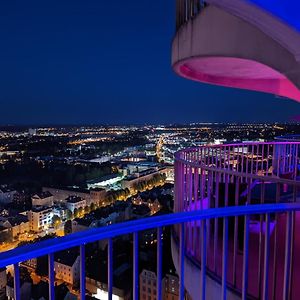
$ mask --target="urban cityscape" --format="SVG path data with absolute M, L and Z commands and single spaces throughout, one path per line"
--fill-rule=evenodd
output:
M 182 149 L 204 145 L 224 145 L 233 143 L 269 142 L 289 134 L 296 135 L 300 133 L 300 123 L 272 124 L 238 124 L 194 123 L 179 125 L 110 126 L 23 127 L 9 126 L 1 127 L 0 152 L 1 175 L 0 196 L 1 209 L 0 226 L 1 251 L 7 251 L 17 247 L 47 239 L 53 239 L 94 228 L 108 226 L 112 224 L 171 213 L 174 208 L 174 154 Z M 57 297 L 77 297 L 79 293 L 79 248 L 59 252 L 53 259 L 57 283 Z M 151 262 L 155 259 L 157 241 L 156 230 L 144 231 L 140 239 L 140 250 L 143 254 L 140 264 L 140 288 L 141 298 L 156 297 L 156 265 Z M 20 263 L 22 300 L 33 295 L 38 299 L 48 291 L 47 260 L 44 256 Z M 131 299 L 132 284 L 129 280 L 133 265 L 131 254 L 132 238 L 113 240 L 117 248 L 114 266 L 118 271 L 114 277 L 113 295 L 118 299 Z M 97 245 L 92 245 L 86 249 L 90 261 L 86 261 L 86 289 L 90 296 L 101 300 L 107 292 L 107 275 L 99 274 L 97 262 L 105 269 L 106 259 L 107 241 Z M 179 299 L 179 278 L 171 258 L 170 237 L 170 230 L 166 228 L 163 233 L 165 245 L 164 251 L 163 270 L 164 299 Z M 2 295 L 13 299 L 13 271 L 6 267 L 2 272 Z
M 0 300 L 269 300 L 300 300 L 298 280 L 300 273 L 300 108 L 300 7 L 297 1 L 237 0 L 97 1 L 61 1 L 55 3 L 31 0 L 27 3 L 1 3 L 0 100 Z

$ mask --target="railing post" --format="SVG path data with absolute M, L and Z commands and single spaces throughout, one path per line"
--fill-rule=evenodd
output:
M 265 237 L 264 256 L 264 268 L 263 287 L 263 300 L 267 300 L 268 298 L 268 291 L 269 283 L 268 285 L 269 277 L 269 262 L 270 242 L 270 214 L 268 213 L 266 214 L 265 231 Z
M 54 271 L 54 255 L 53 253 L 49 253 L 48 256 L 48 268 L 49 286 L 49 298 L 50 300 L 54 300 L 55 298 L 55 289 L 54 284 L 55 280 Z
M 249 249 L 248 245 L 249 243 L 249 216 L 247 215 L 243 218 L 245 218 L 244 223 L 244 246 L 243 253 L 244 251 L 243 260 L 243 275 L 242 294 L 242 299 L 245 300 L 247 299 L 248 283 L 248 257 Z
M 138 241 L 138 232 L 134 232 L 133 235 L 133 300 L 138 300 L 139 298 L 139 275 L 138 258 L 138 246 L 139 248 Z
M 234 219 L 234 238 L 233 263 L 233 286 L 237 285 L 236 284 L 236 268 L 237 262 L 236 264 L 237 257 L 238 239 L 238 217 L 235 216 Z M 236 177 L 235 196 L 235 205 L 238 206 L 239 204 L 239 191 L 240 177 L 238 176 Z
M 259 216 L 260 220 L 259 239 L 259 246 L 258 253 L 259 251 L 258 264 L 258 297 L 260 300 L 261 296 L 261 287 L 262 269 L 262 243 L 263 225 L 263 216 L 261 215 Z M 265 200 L 265 181 L 262 181 L 261 184 L 261 196 L 260 194 L 261 199 L 260 203 L 263 204 L 264 204 Z
M 291 278 L 290 277 L 291 259 L 292 247 L 291 248 L 292 240 L 292 212 L 288 212 L 287 214 L 286 231 L 285 251 L 285 257 L 284 272 L 283 297 L 282 299 L 288 300 L 289 298 L 289 294 L 290 282 Z
M 80 247 L 80 300 L 85 300 L 85 288 L 86 290 L 85 283 L 86 283 L 85 280 L 85 244 L 81 244 Z
M 291 254 L 291 259 L 289 271 L 289 279 L 290 277 L 289 284 L 289 299 L 291 299 L 292 295 L 293 282 L 292 277 L 293 279 L 294 260 L 294 253 L 295 235 L 295 216 L 296 212 L 294 211 L 290 214 L 292 214 L 292 220 L 291 237 L 291 248 L 290 246 Z
M 113 286 L 113 241 L 111 237 L 108 241 L 108 300 L 112 300 Z
M 180 263 L 179 261 L 180 269 L 180 277 L 179 296 L 179 300 L 184 300 L 184 293 L 185 289 L 184 284 L 184 265 L 185 251 L 184 246 L 185 248 L 184 241 L 185 237 L 184 230 L 184 223 L 181 223 L 180 226 L 180 242 L 179 257 Z
M 157 230 L 157 296 L 157 300 L 161 300 L 162 298 L 162 229 L 160 226 Z
M 222 299 L 225 300 L 227 299 L 227 267 L 228 247 L 228 217 L 224 217 L 223 220 L 223 240 L 222 259 Z
M 276 290 L 277 272 L 277 247 L 278 243 L 277 239 L 278 233 L 277 227 L 278 221 L 278 216 L 279 215 L 275 214 L 275 221 L 274 219 L 275 225 L 274 234 L 273 257 L 273 270 L 272 291 L 272 297 L 274 298 L 276 294 Z M 280 183 L 276 183 L 276 203 L 279 203 L 280 201 Z
M 201 223 L 201 247 L 201 300 L 205 300 L 206 298 L 206 258 L 207 252 L 206 254 L 207 247 L 207 243 L 206 245 L 207 239 L 207 235 L 206 220 L 202 220 Z
M 218 218 L 215 218 L 214 221 L 214 256 L 213 262 L 214 260 L 214 272 L 218 271 L 217 270 L 217 265 L 216 261 L 217 257 L 218 241 L 218 226 L 219 222 Z M 216 173 L 216 183 L 215 200 L 215 207 L 218 208 L 219 206 L 219 187 L 220 173 Z
M 15 263 L 14 266 L 14 300 L 19 300 L 21 299 L 20 290 L 20 276 L 19 263 Z

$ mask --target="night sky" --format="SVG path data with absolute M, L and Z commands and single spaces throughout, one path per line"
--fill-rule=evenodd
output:
M 177 123 L 215 121 L 289 121 L 294 115 L 300 115 L 300 105 L 290 100 L 276 98 L 267 94 L 217 87 L 193 82 L 177 77 L 173 72 L 170 65 L 170 47 L 175 25 L 174 12 L 174 0 L 137 0 L 35 1 L 10 1 L 0 2 L 0 93 L 1 113 L 0 124 L 82 124 Z

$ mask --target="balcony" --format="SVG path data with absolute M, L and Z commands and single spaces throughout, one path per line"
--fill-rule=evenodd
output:
M 178 75 L 191 80 L 218 85 L 264 92 L 300 101 L 300 37 L 299 28 L 294 23 L 292 11 L 293 3 L 273 4 L 268 8 L 267 1 L 223 0 L 177 0 L 176 12 L 176 32 L 172 46 L 172 65 L 174 70 Z
M 162 299 L 162 275 L 163 241 L 162 234 L 165 227 L 173 228 L 172 249 L 174 263 L 180 278 L 179 299 L 190 297 L 194 299 L 267 299 L 272 297 L 276 299 L 298 299 L 299 293 L 297 282 L 300 260 L 295 254 L 300 249 L 298 228 L 300 204 L 298 202 L 298 165 L 299 161 L 298 150 L 300 143 L 278 142 L 280 143 L 260 143 L 206 146 L 184 150 L 176 154 L 175 169 L 176 180 L 175 191 L 175 213 L 127 222 L 90 230 L 21 247 L 0 254 L 0 267 L 13 266 L 14 280 L 14 299 L 20 299 L 20 263 L 41 256 L 48 255 L 48 265 L 49 299 L 55 299 L 55 285 L 54 256 L 57 252 L 75 247 L 80 249 L 79 267 L 80 279 L 79 298 L 86 299 L 86 247 L 91 243 L 103 240 L 107 241 L 107 268 L 99 271 L 107 274 L 107 298 L 113 300 L 114 238 L 131 235 L 132 245 L 132 278 L 128 278 L 128 285 L 132 285 L 131 299 L 139 299 L 139 264 L 140 260 L 139 245 L 139 234 L 150 229 L 156 229 L 157 235 L 156 251 L 157 255 L 156 267 L 157 281 L 156 285 L 157 289 L 156 299 Z
M 227 294 L 229 299 L 269 299 L 298 299 L 300 291 L 296 283 L 296 279 L 300 270 L 297 266 L 300 262 L 295 254 L 300 248 L 298 236 L 299 212 L 274 214 L 270 213 L 239 217 L 230 216 L 228 218 L 189 222 L 182 228 L 175 226 L 172 243 L 173 259 L 178 272 L 181 258 L 180 241 L 185 236 L 184 260 L 186 275 L 185 288 L 192 299 L 196 299 L 198 294 L 203 293 L 203 285 L 198 285 L 199 277 L 203 276 L 202 268 L 205 267 L 208 299 L 221 294 L 224 300 Z M 299 151 L 299 142 L 279 142 L 277 143 L 250 143 L 226 145 L 205 146 L 198 148 L 187 149 L 177 153 L 175 159 L 175 212 L 214 211 L 219 209 L 239 211 L 241 207 L 261 206 L 267 208 L 275 207 L 279 204 L 290 205 L 298 202 L 298 191 L 300 184 L 298 180 Z

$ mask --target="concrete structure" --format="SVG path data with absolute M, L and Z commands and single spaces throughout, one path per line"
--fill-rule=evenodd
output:
M 52 208 L 44 207 L 36 207 L 38 208 L 34 208 L 28 212 L 28 217 L 30 226 L 30 230 L 37 232 L 47 229 L 52 225 L 52 219 L 53 215 Z
M 177 31 L 173 41 L 172 50 L 172 63 L 174 71 L 179 75 L 192 80 L 231 87 L 266 92 L 300 101 L 300 32 L 293 25 L 286 22 L 292 13 L 283 20 L 266 8 L 280 7 L 279 3 L 267 6 L 267 1 L 260 1 L 263 5 L 254 5 L 252 1 L 234 0 L 207 0 L 200 5 L 198 1 L 193 0 L 189 1 L 177 0 Z M 296 5 L 287 1 L 283 6 L 289 7 L 276 10 L 284 12 L 291 11 L 289 5 Z
M 40 193 L 34 195 L 31 197 L 32 201 L 32 206 L 34 207 L 43 206 L 50 207 L 52 206 L 54 202 L 54 198 L 52 194 L 48 191 Z
M 78 254 L 74 253 L 74 251 L 66 251 L 62 253 L 59 253 L 55 259 L 54 264 L 55 275 L 57 279 L 63 280 L 65 282 L 74 286 L 78 285 L 79 281 L 79 262 L 80 260 Z
M 155 273 L 151 271 L 147 270 L 144 269 L 141 273 L 139 277 L 140 287 L 140 295 L 139 299 L 146 300 L 156 300 L 157 284 L 157 278 Z
M 65 201 L 65 203 L 66 207 L 74 213 L 75 208 L 76 209 L 78 210 L 80 208 L 84 209 L 84 208 L 86 205 L 86 200 L 80 197 L 76 196 L 69 196 Z
M 24 233 L 29 232 L 30 228 L 30 223 L 27 216 L 19 215 L 15 215 L 17 216 L 12 216 L 5 218 L 0 218 L 0 225 L 8 229 L 10 229 L 12 237 L 12 238 L 16 239 L 19 234 L 23 234 Z
M 178 300 L 179 298 L 179 278 L 176 276 L 169 274 L 167 274 L 163 279 L 162 285 L 163 295 L 163 299 L 166 300 Z
M 82 191 L 70 189 L 62 189 L 46 187 L 43 187 L 43 192 L 47 192 L 48 191 L 52 194 L 54 198 L 53 197 L 54 202 L 59 203 L 64 203 L 66 198 L 67 198 L 70 196 L 75 196 L 80 197 L 84 199 L 89 203 L 90 201 L 90 193 L 87 191 Z
M 96 205 L 102 205 L 103 202 L 106 196 L 106 190 L 101 188 L 90 189 L 90 203 L 88 204 L 87 202 L 87 205 L 90 205 L 92 203 L 94 203 Z
M 100 178 L 92 180 L 87 181 L 88 190 L 89 189 L 105 188 L 106 190 L 110 190 L 110 189 L 121 181 L 123 177 L 121 174 L 115 173 L 114 174 L 106 175 Z
M 132 175 L 126 176 L 122 181 L 121 185 L 123 189 L 126 189 L 127 188 L 132 191 L 135 189 L 135 185 L 136 185 L 140 182 L 147 181 L 153 178 L 155 175 L 160 174 L 165 174 L 170 170 L 167 168 L 163 168 L 159 169 L 149 169 L 145 171 L 140 171 L 142 172 Z
M 140 161 L 142 162 L 138 162 L 128 163 L 127 166 L 128 171 L 129 169 L 129 174 L 133 174 L 142 172 L 150 169 L 154 169 L 158 170 L 159 168 L 159 167 L 158 163 L 151 162 L 147 161 Z

